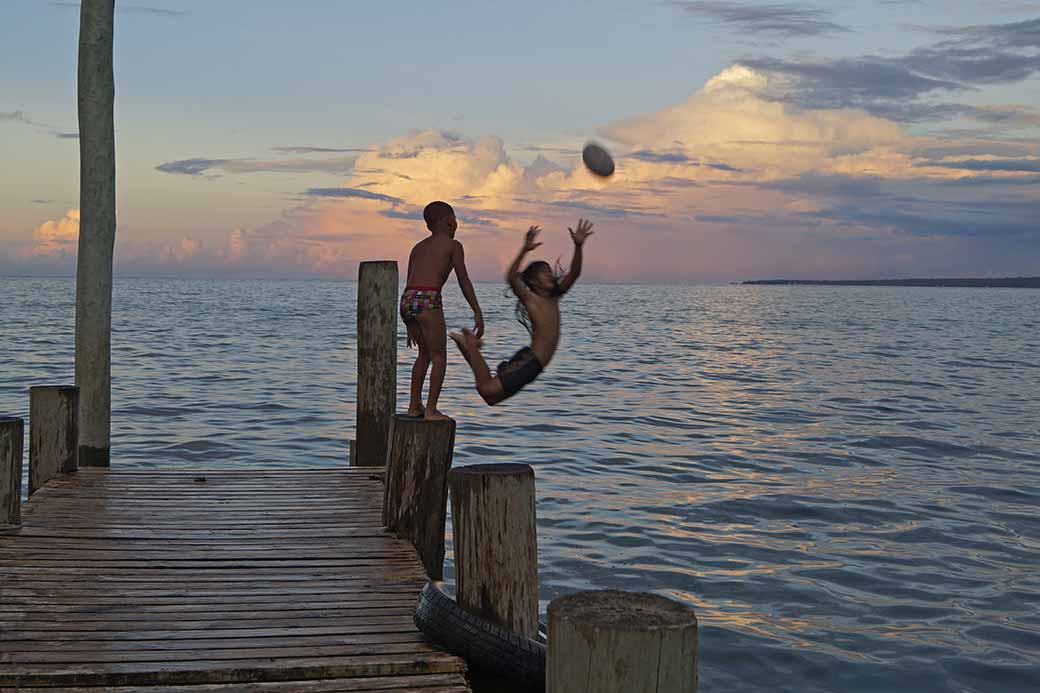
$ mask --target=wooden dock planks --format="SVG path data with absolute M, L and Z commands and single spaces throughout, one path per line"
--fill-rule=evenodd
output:
M 416 598 L 427 577 L 412 546 L 387 533 L 381 522 L 382 478 L 371 470 L 247 470 L 111 471 L 87 469 L 51 480 L 23 508 L 23 528 L 0 536 L 0 693 L 26 687 L 67 691 L 92 685 L 124 691 L 269 691 L 273 692 L 411 690 L 433 693 L 468 691 L 462 662 L 426 641 L 412 622 Z

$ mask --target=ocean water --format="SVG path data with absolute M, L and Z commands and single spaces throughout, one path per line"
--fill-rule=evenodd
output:
M 458 418 L 455 463 L 527 462 L 536 468 L 542 603 L 578 589 L 607 588 L 656 591 L 695 606 L 701 626 L 700 668 L 703 691 L 1040 691 L 1040 291 L 877 287 L 622 286 L 581 284 L 564 300 L 564 336 L 558 356 L 538 381 L 508 403 L 489 409 L 474 392 L 468 369 L 451 344 L 442 409 Z M 113 464 L 124 467 L 343 465 L 354 426 L 356 285 L 348 282 L 218 281 L 121 278 L 115 285 L 113 329 Z M 73 382 L 74 280 L 0 277 L 0 413 L 27 415 L 29 385 Z M 477 285 L 488 323 L 486 355 L 494 365 L 526 340 L 500 284 Z M 467 324 L 466 304 L 452 285 L 444 297 L 449 327 Z M 406 405 L 410 358 L 400 329 L 399 405 Z

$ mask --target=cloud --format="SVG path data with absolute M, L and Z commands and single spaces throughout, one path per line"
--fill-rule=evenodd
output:
M 901 145 L 904 139 L 903 128 L 889 120 L 853 110 L 813 109 L 791 106 L 777 100 L 773 75 L 737 63 L 707 82 L 703 88 L 685 100 L 655 113 L 640 116 L 603 128 L 604 136 L 634 148 L 632 167 L 640 175 L 662 178 L 696 178 L 713 172 L 730 173 L 753 170 L 761 175 L 783 177 L 818 168 L 830 168 L 849 158 L 872 151 L 884 155 L 884 150 Z M 691 172 L 690 161 L 708 163 L 700 167 L 705 173 Z
M 226 173 L 241 174 L 264 172 L 296 173 L 319 172 L 343 175 L 348 173 L 353 169 L 356 157 L 343 157 L 279 159 L 264 160 L 260 159 L 222 159 L 194 158 L 161 163 L 155 169 L 165 173 L 199 176 L 218 169 Z
M 17 123 L 30 126 L 40 131 L 46 132 L 60 139 L 78 139 L 80 134 L 69 132 L 62 132 L 53 126 L 31 119 L 21 110 L 7 112 L 0 112 L 0 123 L 6 122 L 13 123 Z
M 784 3 L 751 4 L 744 2 L 717 0 L 706 0 L 694 2 L 677 2 L 671 3 L 689 14 L 708 17 L 720 23 L 731 25 L 741 31 L 790 38 L 794 38 L 844 32 L 849 29 L 829 20 L 833 15 L 830 11 L 807 6 Z
M 294 153 L 298 154 L 321 153 L 333 153 L 360 152 L 373 151 L 369 148 L 339 148 L 323 147 L 301 146 L 277 146 L 270 149 L 280 153 Z
M 45 221 L 33 231 L 32 237 L 33 245 L 25 255 L 32 257 L 67 258 L 75 256 L 78 242 L 80 215 L 79 209 L 69 209 L 62 219 Z
M 169 17 L 180 17 L 188 15 L 188 11 L 171 10 L 167 8 L 142 5 L 126 4 L 122 2 L 117 2 L 115 8 L 115 12 L 123 14 L 132 14 L 153 15 Z M 54 0 L 50 4 L 55 7 L 80 9 L 80 3 Z
M 947 168 L 970 171 L 994 171 L 1017 172 L 1040 172 L 1040 159 L 1019 159 L 1015 160 L 997 159 L 968 159 L 966 160 L 921 162 L 918 166 L 926 166 Z
M 943 36 L 942 40 L 894 57 L 869 55 L 833 59 L 750 57 L 742 61 L 746 66 L 772 77 L 770 98 L 806 108 L 861 109 L 879 116 L 907 122 L 965 117 L 986 117 L 984 112 L 965 104 L 922 101 L 927 98 L 974 90 L 987 85 L 1015 83 L 1027 79 L 1040 72 L 1040 18 L 1021 22 L 932 29 L 927 31 Z M 1032 114 L 1026 112 L 1024 124 L 1030 124 Z
M 378 200 L 396 203 L 404 202 L 400 198 L 355 188 L 309 188 L 305 194 L 310 196 L 332 198 L 354 198 Z
M 164 173 L 191 175 L 195 176 L 200 175 L 211 169 L 225 164 L 228 160 L 218 159 L 208 159 L 194 158 L 169 162 L 158 165 L 156 169 Z

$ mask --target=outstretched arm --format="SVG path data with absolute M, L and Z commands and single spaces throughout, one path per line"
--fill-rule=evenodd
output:
M 525 255 L 538 247 L 542 244 L 536 241 L 538 234 L 540 230 L 538 226 L 531 226 L 526 233 L 523 246 L 518 254 L 508 269 L 506 275 L 506 280 L 517 297 L 523 300 L 526 294 L 529 290 L 524 283 L 520 274 L 520 266 Z
M 477 297 L 465 265 L 464 250 L 462 244 L 456 241 L 452 251 L 453 266 L 460 289 L 473 311 L 475 324 L 474 333 L 479 338 L 484 334 L 484 321 Z
M 574 252 L 571 264 L 568 272 L 562 279 L 560 285 L 562 293 L 566 293 L 574 285 L 581 273 L 583 257 L 583 245 L 586 239 L 593 233 L 591 230 L 593 224 L 586 220 L 580 218 L 576 229 L 568 228 L 574 243 Z

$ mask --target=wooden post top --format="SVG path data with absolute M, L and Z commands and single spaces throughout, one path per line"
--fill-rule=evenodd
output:
M 30 392 L 40 390 L 77 391 L 79 386 L 69 385 L 36 385 L 34 386 L 30 386 Z
M 395 413 L 394 418 L 402 422 L 427 425 L 455 425 L 456 421 L 450 417 L 446 420 L 429 421 L 422 417 L 409 415 L 405 413 Z
M 533 468 L 529 464 L 515 463 L 483 463 L 456 467 L 450 471 L 450 476 L 473 475 L 487 476 L 491 475 L 500 476 L 534 476 Z
M 20 417 L 10 416 L 4 415 L 0 415 L 0 425 L 7 424 L 15 424 L 20 423 L 24 424 L 24 420 Z
M 550 603 L 548 611 L 553 618 L 579 622 L 584 625 L 615 630 L 663 630 L 696 626 L 697 620 L 694 609 L 688 605 L 656 594 L 609 590 L 595 590 L 579 592 L 559 598 Z

